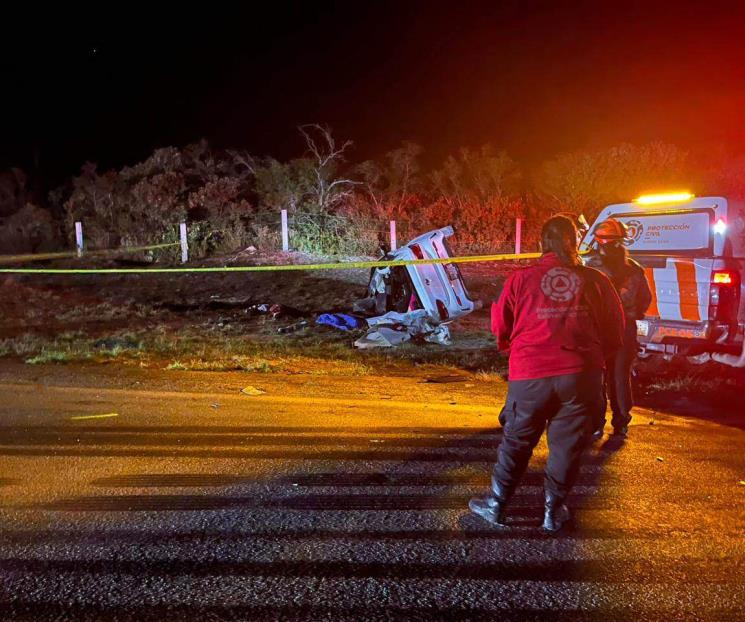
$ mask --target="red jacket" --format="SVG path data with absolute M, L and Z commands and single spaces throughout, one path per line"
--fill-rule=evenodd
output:
M 603 368 L 605 359 L 619 348 L 623 342 L 624 320 L 620 299 L 609 279 L 597 270 L 584 267 L 565 267 L 554 253 L 547 253 L 533 266 L 514 272 L 507 279 L 499 300 L 493 304 L 491 313 L 492 331 L 496 335 L 499 350 L 509 353 L 509 380 L 527 380 L 575 373 L 592 368 Z

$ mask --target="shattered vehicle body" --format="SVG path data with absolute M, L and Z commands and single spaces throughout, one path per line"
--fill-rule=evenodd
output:
M 354 311 L 376 317 L 367 321 L 378 334 L 373 337 L 381 345 L 394 345 L 415 335 L 425 335 L 425 339 L 446 345 L 450 343 L 449 333 L 446 325 L 472 312 L 477 306 L 470 298 L 457 265 L 450 263 L 433 263 L 376 268 L 372 270 L 366 298 L 355 303 Z M 448 259 L 452 256 L 446 239 L 454 234 L 452 227 L 445 227 L 419 236 L 397 250 L 386 253 L 383 259 L 392 261 L 405 260 Z M 388 332 L 388 338 L 380 337 L 383 327 L 408 333 L 406 339 Z M 358 347 L 369 347 L 362 343 L 357 342 Z

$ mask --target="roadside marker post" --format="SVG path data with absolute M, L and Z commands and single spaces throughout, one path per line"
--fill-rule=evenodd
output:
M 282 240 L 282 248 L 283 252 L 289 252 L 289 242 L 288 221 L 287 210 L 283 209 L 281 212 L 281 218 Z
M 392 251 L 397 250 L 397 240 L 396 221 L 391 219 L 390 224 L 390 250 Z
M 522 224 L 523 218 L 516 218 L 515 233 L 515 254 L 517 255 L 521 254 L 521 244 L 522 228 Z
M 180 223 L 179 229 L 180 233 L 181 260 L 181 263 L 188 263 L 188 246 L 187 231 L 187 227 L 186 223 Z
M 84 248 L 83 233 L 82 226 L 82 222 L 77 221 L 79 222 L 75 222 L 75 231 L 77 254 L 78 257 L 82 257 Z

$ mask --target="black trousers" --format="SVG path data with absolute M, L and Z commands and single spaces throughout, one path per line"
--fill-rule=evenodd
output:
M 574 374 L 538 379 L 510 382 L 504 412 L 504 423 L 503 438 L 498 451 L 498 458 L 493 471 L 492 480 L 507 498 L 511 496 L 525 472 L 533 450 L 546 429 L 549 453 L 545 471 L 544 487 L 546 491 L 561 499 L 566 498 L 576 478 L 582 452 L 589 439 L 602 396 L 603 377 L 601 369 Z
M 638 350 L 636 323 L 631 322 L 626 325 L 623 347 L 607 361 L 606 379 L 605 383 L 607 394 L 610 399 L 612 414 L 612 427 L 617 428 L 625 426 L 630 422 L 634 401 L 631 380 L 631 369 Z M 597 427 L 599 429 L 605 425 L 605 404 L 602 410 L 602 418 Z

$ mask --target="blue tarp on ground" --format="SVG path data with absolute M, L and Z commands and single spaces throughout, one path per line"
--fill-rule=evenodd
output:
M 326 313 L 318 316 L 316 320 L 316 324 L 327 325 L 342 330 L 349 331 L 368 327 L 365 319 L 355 316 L 343 313 Z

